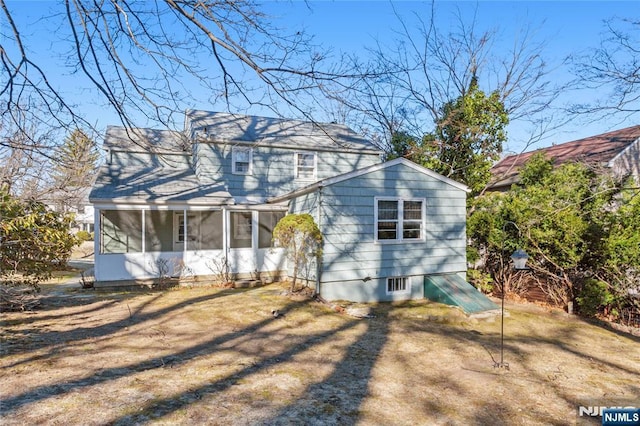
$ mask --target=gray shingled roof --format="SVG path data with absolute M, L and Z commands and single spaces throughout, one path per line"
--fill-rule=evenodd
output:
M 195 204 L 220 204 L 233 203 L 232 197 L 220 183 L 212 182 L 201 182 L 190 167 L 145 167 L 147 168 L 108 166 L 102 166 L 89 198 L 92 203 L 107 202 L 132 203 L 149 202 L 158 203 L 187 202 Z
M 127 129 L 123 127 L 115 126 L 108 126 L 106 131 L 103 146 L 107 149 L 122 151 L 143 152 L 170 153 L 190 153 L 190 143 L 183 133 L 174 131 L 142 128 Z
M 380 152 L 373 144 L 344 125 L 332 123 L 316 123 L 294 120 L 242 115 L 195 110 L 191 110 L 186 112 L 186 121 L 190 127 L 192 134 L 207 138 L 209 142 L 230 143 L 258 143 L 266 145 L 275 145 L 299 148 L 334 150 L 340 150 Z
M 488 188 L 499 188 L 509 186 L 519 181 L 520 170 L 531 157 L 538 153 L 543 153 L 548 158 L 553 160 L 555 166 L 569 162 L 580 162 L 592 165 L 598 164 L 607 165 L 610 161 L 633 143 L 640 138 L 640 125 L 630 127 L 543 148 L 506 157 L 491 168 L 492 180 Z

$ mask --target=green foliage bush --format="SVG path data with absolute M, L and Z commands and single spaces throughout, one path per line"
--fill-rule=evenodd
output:
M 295 289 L 298 273 L 302 269 L 307 271 L 307 278 L 314 259 L 316 261 L 322 256 L 322 244 L 323 238 L 319 229 L 312 216 L 306 213 L 304 214 L 289 214 L 284 217 L 278 222 L 273 231 L 273 239 L 277 246 L 284 247 L 287 253 L 287 256 L 294 266 L 291 290 L 293 292 Z
M 73 219 L 71 215 L 63 215 L 48 209 L 44 204 L 34 201 L 21 201 L 0 190 L 0 280 L 2 284 L 15 285 L 25 284 L 35 286 L 41 281 L 50 277 L 53 270 L 65 264 L 69 258 L 73 247 L 78 243 L 76 237 L 69 232 Z
M 92 234 L 84 230 L 81 230 L 76 233 L 76 237 L 79 241 L 80 243 L 90 241 L 94 240 Z
M 626 307 L 638 307 L 639 301 L 630 297 L 630 290 L 637 288 L 640 278 L 640 197 L 637 182 L 616 182 L 608 175 L 578 163 L 565 164 L 554 168 L 551 160 L 537 154 L 521 169 L 519 185 L 504 193 L 486 193 L 470 201 L 467 225 L 467 234 L 474 263 L 481 266 L 481 271 L 492 276 L 496 285 L 500 285 L 510 264 L 509 255 L 520 247 L 530 255 L 528 266 L 532 268 L 532 276 L 537 277 L 548 297 L 565 306 L 574 301 L 578 302 L 581 312 L 587 315 L 594 315 L 598 309 L 614 312 Z
M 492 294 L 494 287 L 493 279 L 490 274 L 489 274 L 477 269 L 468 269 L 467 276 L 471 284 L 483 293 L 488 294 Z
M 614 300 L 614 296 L 609 290 L 608 285 L 602 281 L 594 279 L 588 279 L 585 283 L 576 299 L 581 314 L 586 316 L 593 317 L 598 313 L 600 309 L 611 304 Z

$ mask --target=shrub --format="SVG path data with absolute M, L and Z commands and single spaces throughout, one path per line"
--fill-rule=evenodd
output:
M 613 295 L 609 290 L 608 286 L 605 282 L 593 279 L 588 279 L 582 289 L 578 297 L 576 298 L 581 314 L 587 316 L 594 316 L 598 313 L 599 309 L 612 303 L 614 299 Z
M 41 281 L 50 277 L 53 270 L 66 263 L 77 240 L 69 231 L 73 219 L 71 215 L 64 215 L 50 210 L 43 203 L 19 200 L 4 191 L 0 191 L 0 282 L 9 285 L 25 284 L 35 286 Z
M 484 294 L 489 294 L 493 292 L 494 286 L 493 280 L 490 274 L 481 271 L 476 269 L 468 269 L 467 275 L 470 282 L 473 285 Z
M 82 230 L 81 230 L 76 233 L 76 237 L 82 244 L 82 242 L 91 241 L 93 240 L 93 236 L 89 232 Z
M 313 261 L 317 261 L 322 256 L 322 244 L 323 238 L 319 229 L 312 216 L 308 214 L 288 214 L 278 222 L 273 231 L 273 240 L 278 246 L 286 248 L 287 256 L 293 265 L 293 276 L 291 288 L 291 292 L 295 291 L 296 282 L 299 270 L 305 268 L 308 272 Z M 309 277 L 307 272 L 307 281 Z

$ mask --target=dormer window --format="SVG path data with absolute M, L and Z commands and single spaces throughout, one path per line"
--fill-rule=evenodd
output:
M 248 147 L 233 147 L 232 152 L 232 173 L 237 174 L 247 174 L 247 175 L 252 173 L 252 149 Z
M 317 161 L 317 157 L 315 153 L 302 152 L 295 154 L 295 175 L 297 179 L 308 180 L 314 180 L 316 177 Z

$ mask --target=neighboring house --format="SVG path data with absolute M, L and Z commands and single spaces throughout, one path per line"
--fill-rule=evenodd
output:
M 345 299 L 356 301 L 392 300 L 424 297 L 425 276 L 447 274 L 463 277 L 466 271 L 466 186 L 403 159 L 381 163 L 381 151 L 345 126 L 200 111 L 187 111 L 184 132 L 108 127 L 104 142 L 108 161 L 101 169 L 90 198 L 95 208 L 96 233 L 95 244 L 95 275 L 98 285 L 110 285 L 171 275 L 217 275 L 227 268 L 234 278 L 273 278 L 290 274 L 282 248 L 273 248 L 271 240 L 273 227 L 287 213 L 309 213 L 314 217 L 324 236 L 323 255 L 319 265 L 301 273 L 301 278 L 315 284 L 320 294 L 328 300 Z
M 82 230 L 92 233 L 94 230 L 94 209 L 89 200 L 90 187 L 78 188 L 68 189 L 64 191 L 56 191 L 49 194 L 44 198 L 43 202 L 52 210 L 61 213 L 70 213 L 74 214 L 74 222 L 71 229 L 76 232 Z
M 491 168 L 492 180 L 487 189 L 494 191 L 504 191 L 510 189 L 512 185 L 518 183 L 520 170 L 531 157 L 538 153 L 542 153 L 548 158 L 553 159 L 554 165 L 558 165 L 571 162 L 579 162 L 592 166 L 606 169 L 611 171 L 615 177 L 622 178 L 630 175 L 634 176 L 636 180 L 640 179 L 640 125 L 639 125 L 561 144 L 506 157 Z

